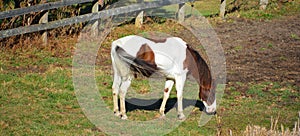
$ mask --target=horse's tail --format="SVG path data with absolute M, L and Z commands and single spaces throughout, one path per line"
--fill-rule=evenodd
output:
M 114 46 L 112 50 L 112 56 L 114 57 L 115 61 L 115 63 L 120 63 L 118 64 L 115 65 L 119 66 L 117 65 L 121 64 L 121 67 L 118 68 L 120 68 L 125 65 L 123 64 L 125 63 L 128 70 L 129 67 L 131 71 L 135 72 L 140 73 L 147 77 L 151 76 L 157 69 L 156 64 L 152 64 L 140 58 L 136 57 L 133 56 L 127 53 L 123 48 L 119 46 Z

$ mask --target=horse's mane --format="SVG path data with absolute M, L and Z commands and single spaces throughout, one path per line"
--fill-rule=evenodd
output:
M 191 47 L 192 46 L 187 45 L 187 49 L 190 53 L 192 56 L 194 60 L 197 64 L 197 72 L 194 73 L 200 73 L 197 76 L 193 75 L 196 79 L 199 85 L 200 90 L 201 89 L 210 90 L 212 86 L 212 78 L 210 70 L 208 64 L 206 62 L 196 50 Z M 192 69 L 194 69 L 193 67 Z

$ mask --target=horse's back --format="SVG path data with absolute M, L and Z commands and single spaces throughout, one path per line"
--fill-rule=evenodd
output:
M 186 57 L 186 50 L 187 46 L 185 42 L 180 38 L 176 37 L 170 37 L 166 38 L 163 40 L 156 41 L 152 39 L 148 39 L 143 37 L 134 35 L 130 35 L 119 39 L 113 42 L 112 45 L 112 50 L 114 50 L 116 46 L 118 46 L 125 50 L 127 53 L 134 57 L 139 57 L 137 56 L 141 53 L 141 49 L 145 48 L 146 45 L 147 49 L 146 52 L 153 52 L 155 57 L 154 57 L 156 65 L 157 65 L 158 69 L 163 70 L 168 75 L 170 75 L 176 73 L 181 73 L 183 69 L 183 64 Z
M 136 56 L 139 50 L 140 50 L 143 45 L 146 45 L 150 47 L 155 54 L 165 55 L 165 57 L 172 58 L 184 58 L 186 54 L 185 55 L 186 47 L 186 42 L 184 42 L 181 38 L 175 37 L 169 37 L 163 42 L 155 42 L 146 38 L 139 36 L 134 35 L 130 35 L 119 39 L 113 42 L 112 45 L 113 49 L 117 46 L 121 47 L 129 54 L 133 56 Z

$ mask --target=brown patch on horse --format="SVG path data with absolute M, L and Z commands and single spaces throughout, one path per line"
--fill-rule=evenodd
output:
M 158 43 L 165 43 L 167 40 L 167 38 L 153 38 L 147 37 L 145 38 L 153 42 Z
M 207 64 L 203 58 L 202 58 L 198 52 L 188 45 L 187 44 L 186 53 L 186 58 L 184 62 L 184 68 L 186 68 L 189 70 L 189 74 L 191 74 L 199 84 L 199 97 L 203 99 L 202 100 L 207 102 L 208 105 L 212 104 L 214 101 L 215 97 L 214 95 L 210 95 L 212 92 L 212 94 L 216 93 L 211 91 L 214 91 L 214 88 L 212 88 L 212 78 L 210 70 Z
M 146 44 L 143 44 L 139 50 L 136 55 L 136 60 L 135 58 L 134 62 L 140 65 L 138 66 L 131 65 L 132 69 L 136 72 L 140 73 L 147 77 L 151 76 L 157 69 L 157 66 L 155 62 L 155 56 L 153 51 L 150 47 L 150 46 L 145 43 Z
M 130 66 L 131 71 L 133 71 L 136 78 L 136 73 L 140 73 L 147 77 L 151 76 L 154 72 L 158 69 L 156 64 L 155 63 L 155 58 L 153 50 L 146 44 L 143 44 L 140 49 L 137 53 L 136 57 L 133 56 L 129 54 L 122 48 L 118 46 L 116 47 L 116 51 L 120 58 L 126 63 Z
M 165 88 L 164 91 L 165 92 L 167 93 L 169 90 L 168 88 Z
M 153 51 L 150 47 L 150 46 L 145 43 L 146 44 L 143 44 L 137 53 L 136 57 L 137 55 L 137 59 L 138 58 L 145 61 L 146 62 L 150 64 L 156 65 L 155 62 L 155 56 Z

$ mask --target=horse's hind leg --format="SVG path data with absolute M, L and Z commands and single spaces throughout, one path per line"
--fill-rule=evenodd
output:
M 159 112 L 160 110 L 161 117 L 164 117 L 165 115 L 165 109 L 166 103 L 168 99 L 172 88 L 174 84 L 174 81 L 172 80 L 167 80 L 165 84 L 164 95 L 162 103 Z
M 131 83 L 131 77 L 122 77 L 122 82 L 120 88 L 120 105 L 121 119 L 127 119 L 126 111 L 125 106 L 125 97 L 128 89 Z
M 118 103 L 118 98 L 121 82 L 121 78 L 115 71 L 114 76 L 112 88 L 113 97 L 114 113 L 116 116 L 120 116 L 119 108 Z
M 185 115 L 183 113 L 183 89 L 186 78 L 186 76 L 187 75 L 183 74 L 180 76 L 175 77 L 176 86 L 177 94 L 177 100 L 178 106 L 177 110 L 178 114 L 178 119 L 182 120 L 185 119 Z

